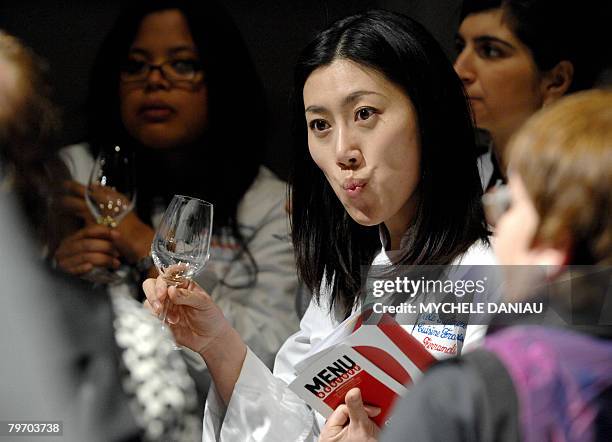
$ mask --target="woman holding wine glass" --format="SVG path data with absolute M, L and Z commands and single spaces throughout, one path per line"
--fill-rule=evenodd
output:
M 270 366 L 280 345 L 299 325 L 294 305 L 297 280 L 293 250 L 288 233 L 288 218 L 284 209 L 286 186 L 261 164 L 266 119 L 263 92 L 245 46 L 226 12 L 212 2 L 174 0 L 132 1 L 105 40 L 96 60 L 91 77 L 89 108 L 89 145 L 70 146 L 63 152 L 75 180 L 67 182 L 64 206 L 76 216 L 84 220 L 82 228 L 64 239 L 55 256 L 58 266 L 72 275 L 83 276 L 96 267 L 117 268 L 129 264 L 133 275 L 125 284 L 111 286 L 112 291 L 139 290 L 139 279 L 156 273 L 149 255 L 154 234 L 164 210 L 176 193 L 207 200 L 214 205 L 215 215 L 209 263 L 196 279 L 214 298 L 254 351 Z M 96 224 L 85 202 L 85 188 L 96 154 L 107 146 L 117 146 L 136 155 L 136 206 L 113 228 Z M 208 382 L 199 377 L 204 390 Z
M 115 268 L 126 263 L 145 272 L 155 270 L 148 257 L 155 228 L 173 194 L 180 194 L 203 198 L 215 205 L 215 228 L 210 263 L 199 281 L 210 290 L 239 328 L 252 337 L 254 347 L 270 364 L 279 345 L 298 324 L 293 312 L 294 293 L 297 282 L 284 205 L 285 185 L 261 165 L 264 130 L 259 123 L 260 116 L 264 121 L 263 92 L 245 47 L 226 14 L 209 2 L 178 1 L 137 2 L 124 13 L 105 41 L 93 69 L 89 107 L 91 136 L 89 146 L 77 145 L 63 150 L 76 180 L 66 184 L 65 206 L 86 220 L 84 228 L 64 240 L 56 256 L 58 265 L 70 274 L 82 275 L 95 266 Z M 86 181 L 92 164 L 92 154 L 103 147 L 116 145 L 135 153 L 137 165 L 135 180 L 138 194 L 135 208 L 113 229 L 94 224 L 84 199 Z M 258 118 L 240 117 L 235 103 L 257 107 Z M 225 41 L 222 48 L 214 42 L 219 39 Z M 199 23 L 195 31 L 191 21 Z M 278 319 L 270 324 L 270 315 Z
M 287 387 L 296 377 L 296 366 L 312 354 L 320 343 L 336 332 L 344 319 L 361 311 L 367 289 L 362 270 L 376 264 L 387 269 L 398 265 L 493 264 L 480 198 L 482 193 L 477 170 L 474 134 L 461 83 L 439 45 L 419 24 L 404 16 L 384 11 L 370 11 L 340 20 L 318 35 L 301 53 L 295 73 L 295 117 L 301 124 L 296 127 L 296 162 L 292 190 L 292 234 L 300 274 L 314 297 L 301 322 L 299 331 L 288 339 L 277 354 L 273 373 L 258 359 L 206 290 L 193 282 L 184 288 L 169 286 L 163 278 L 145 280 L 146 305 L 157 314 L 170 299 L 169 321 L 177 342 L 198 352 L 208 365 L 214 386 L 208 395 L 204 421 L 203 441 L 316 441 L 325 427 L 325 420 Z M 486 327 L 442 318 L 420 318 L 403 327 L 421 342 L 434 342 L 433 357 L 444 358 L 434 348 L 451 344 L 456 354 L 478 344 Z M 419 326 L 430 319 L 435 321 L 428 329 L 447 327 L 453 330 L 451 338 L 421 332 Z M 364 415 L 375 410 L 361 407 Z

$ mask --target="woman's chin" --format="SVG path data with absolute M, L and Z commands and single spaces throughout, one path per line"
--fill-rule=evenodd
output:
M 355 222 L 361 225 L 366 227 L 379 225 L 383 222 L 380 218 L 366 212 L 362 210 L 358 210 L 351 208 L 346 208 L 349 215 Z
M 137 138 L 142 145 L 155 150 L 171 150 L 183 145 L 184 141 L 181 139 L 176 137 L 168 136 L 168 134 L 145 134 L 147 135 L 142 135 Z

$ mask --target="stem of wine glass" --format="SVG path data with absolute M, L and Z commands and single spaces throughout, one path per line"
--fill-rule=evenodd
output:
M 167 318 L 168 313 L 171 302 L 168 295 L 164 301 L 162 312 L 159 317 L 161 324 L 161 330 L 168 330 L 171 334 L 172 332 L 167 325 L 169 325 Z M 166 280 L 169 287 L 173 286 L 177 288 L 185 284 L 188 285 L 188 279 L 179 282 L 175 280 Z M 176 344 L 177 343 L 172 339 L 172 350 L 182 350 L 182 347 Z
M 159 318 L 161 320 L 162 326 L 161 324 L 162 330 L 166 330 L 167 315 L 169 308 L 170 304 L 170 300 L 169 297 L 166 297 L 163 307 L 162 312 Z
M 160 316 L 161 324 L 161 329 L 164 333 L 166 330 L 172 334 L 172 331 L 168 328 L 169 323 L 167 320 L 167 315 L 171 302 L 169 298 L 167 297 L 164 302 L 163 308 L 162 312 Z M 171 347 L 171 349 L 177 351 L 182 350 L 182 347 L 178 345 L 174 339 L 169 339 Z

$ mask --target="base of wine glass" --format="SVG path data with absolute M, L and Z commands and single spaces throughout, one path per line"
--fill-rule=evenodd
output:
M 95 267 L 84 275 L 82 277 L 87 280 L 97 284 L 114 284 L 118 283 L 122 281 L 126 278 L 127 271 L 123 269 L 120 269 L 116 271 L 112 271 L 106 268 L 100 267 Z
M 179 346 L 173 338 L 172 332 L 169 328 L 167 322 L 163 321 L 161 325 L 161 329 L 164 336 L 170 346 L 172 350 L 181 350 L 184 348 L 181 346 Z M 161 321 L 161 314 L 159 318 Z

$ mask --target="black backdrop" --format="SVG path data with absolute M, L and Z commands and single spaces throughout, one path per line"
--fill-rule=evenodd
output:
M 290 154 L 290 116 L 288 110 L 288 99 L 292 86 L 292 69 L 299 50 L 307 43 L 315 32 L 340 17 L 366 9 L 378 7 L 403 12 L 419 20 L 436 36 L 450 57 L 461 4 L 461 0 L 220 0 L 230 12 L 244 36 L 265 86 L 271 117 L 267 124 L 269 132 L 265 163 L 281 176 L 286 177 L 288 171 Z M 19 37 L 49 61 L 56 99 L 64 111 L 64 144 L 73 143 L 84 140 L 85 124 L 82 105 L 87 92 L 88 73 L 97 49 L 116 16 L 121 4 L 118 0 L 81 1 L 53 0 L 2 0 L 0 4 L 0 27 Z

